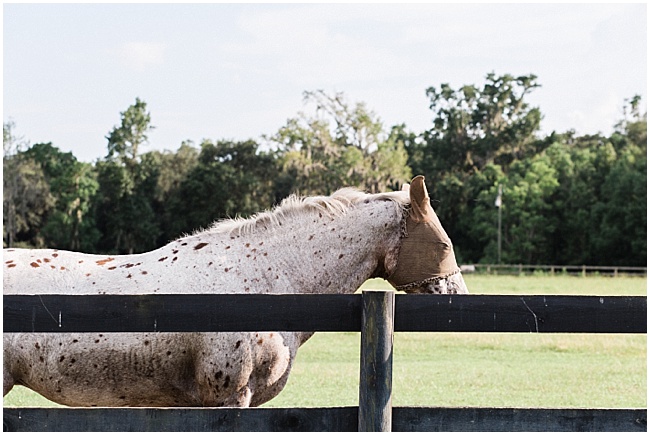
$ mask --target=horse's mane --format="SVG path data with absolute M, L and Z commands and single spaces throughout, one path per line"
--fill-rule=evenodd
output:
M 293 217 L 315 212 L 332 217 L 342 216 L 350 209 L 363 202 L 378 201 L 392 201 L 401 208 L 407 205 L 410 197 L 404 192 L 396 192 L 373 194 L 367 194 L 355 188 L 346 187 L 336 191 L 330 196 L 320 196 L 302 197 L 295 195 L 291 195 L 283 200 L 278 206 L 271 210 L 258 213 L 248 218 L 237 217 L 216 222 L 207 232 L 214 233 L 225 233 L 250 234 L 259 229 L 271 229 L 282 225 L 283 221 Z

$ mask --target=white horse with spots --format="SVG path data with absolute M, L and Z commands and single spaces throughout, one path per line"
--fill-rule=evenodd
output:
M 213 228 L 182 238 L 154 251 L 138 255 L 104 256 L 53 250 L 4 250 L 4 294 L 80 294 L 247 293 L 353 293 L 368 278 L 383 277 L 399 289 L 414 293 L 468 293 L 455 260 L 451 242 L 430 205 L 423 177 L 416 177 L 407 191 L 370 195 L 351 189 L 343 189 L 328 197 L 289 198 L 273 211 L 262 213 L 248 220 L 234 220 L 218 223 Z M 285 385 L 298 349 L 312 334 L 291 332 L 243 333 L 125 333 L 95 334 L 19 333 L 3 334 L 4 356 L 4 395 L 15 385 L 24 385 L 53 401 L 70 406 L 257 406 L 275 397 Z

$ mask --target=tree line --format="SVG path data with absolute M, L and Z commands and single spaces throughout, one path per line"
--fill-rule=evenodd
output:
M 454 243 L 460 263 L 497 263 L 497 214 L 496 199 L 501 188 L 502 262 L 535 264 L 646 265 L 647 113 L 640 113 L 640 96 L 624 101 L 624 110 L 611 136 L 595 135 L 578 136 L 574 131 L 539 136 L 542 112 L 526 103 L 527 96 L 540 86 L 535 75 L 516 76 L 490 73 L 481 86 L 467 85 L 455 89 L 444 83 L 427 89 L 433 124 L 424 132 L 413 132 L 403 124 L 385 128 L 379 117 L 362 103 L 350 104 L 342 93 L 304 92 L 304 100 L 313 111 L 295 115 L 275 132 L 256 141 L 204 140 L 198 145 L 185 140 L 176 151 L 145 151 L 153 121 L 145 102 L 139 99 L 120 114 L 120 122 L 107 133 L 107 155 L 92 163 L 82 162 L 48 142 L 29 145 L 13 135 L 13 123 L 3 124 L 3 243 L 5 247 L 47 247 L 97 253 L 137 253 L 154 249 L 182 235 L 210 226 L 215 220 L 238 216 L 245 217 L 273 206 L 290 194 L 327 195 L 344 186 L 355 186 L 370 193 L 398 189 L 414 175 L 425 174 L 432 203 Z

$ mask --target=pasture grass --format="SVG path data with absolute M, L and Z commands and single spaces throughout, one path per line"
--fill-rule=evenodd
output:
M 646 407 L 646 336 L 623 335 L 617 336 L 576 334 L 540 335 L 533 334 L 395 333 L 393 380 L 393 406 L 527 407 L 608 408 Z M 359 349 L 359 333 L 321 333 L 315 335 L 299 352 L 295 368 L 284 391 L 265 406 L 286 407 L 309 406 L 354 406 L 358 403 Z
M 590 408 L 647 408 L 647 335 L 619 334 L 494 334 L 464 333 L 403 333 L 395 333 L 393 376 L 393 406 L 545 407 Z M 360 333 L 318 333 L 301 347 L 291 376 L 283 392 L 264 406 L 278 407 L 355 406 L 358 402 L 359 354 Z M 549 295 L 646 295 L 647 279 L 635 277 L 511 276 L 468 275 L 465 280 L 472 294 Z M 24 387 L 16 387 L 4 399 L 3 406 L 58 406 Z M 391 288 L 384 280 L 369 280 L 362 288 L 386 290 Z
M 415 333 L 397 332 L 394 339 L 393 376 L 393 406 L 400 406 L 622 408 L 647 406 L 647 335 L 621 334 L 546 334 Z M 264 406 L 285 407 L 312 406 L 354 406 L 358 404 L 359 351 L 360 333 L 318 333 L 300 348 L 293 372 L 283 393 Z M 464 278 L 471 294 L 538 295 L 595 295 L 606 296 L 647 294 L 647 279 L 638 277 L 566 276 L 503 276 L 466 274 Z M 368 280 L 361 289 L 388 290 L 392 288 L 386 281 Z

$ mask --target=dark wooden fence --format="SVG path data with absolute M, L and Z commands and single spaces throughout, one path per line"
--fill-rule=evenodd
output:
M 166 332 L 213 331 L 361 331 L 360 407 L 305 408 L 3 408 L 4 430 L 39 431 L 379 431 L 615 431 L 647 431 L 647 409 L 564 409 L 391 407 L 393 331 L 584 333 L 647 333 L 647 297 L 551 296 L 482 296 L 396 295 L 392 292 L 365 292 L 353 295 L 194 295 L 92 296 L 42 295 L 3 296 L 4 332 Z

